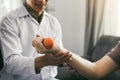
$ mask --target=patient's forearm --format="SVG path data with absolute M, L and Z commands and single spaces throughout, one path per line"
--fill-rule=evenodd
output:
M 68 62 L 69 65 L 73 67 L 76 71 L 87 78 L 92 79 L 96 77 L 96 73 L 95 70 L 96 72 L 95 67 L 96 65 L 93 63 L 77 55 L 73 53 L 72 54 L 72 58 L 70 62 Z
M 72 60 L 67 64 L 69 64 L 79 72 L 77 73 L 79 73 L 89 79 L 93 80 L 97 80 L 101 79 L 106 76 L 115 71 L 120 68 L 118 67 L 120 66 L 116 65 L 116 64 L 109 56 L 105 55 L 104 57 L 97 61 L 93 63 L 85 59 L 74 54 L 73 53 Z

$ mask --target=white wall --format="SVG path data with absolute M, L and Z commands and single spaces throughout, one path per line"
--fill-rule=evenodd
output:
M 86 0 L 74 0 L 76 1 L 72 0 L 50 0 L 49 5 L 49 9 L 53 11 L 50 11 L 50 13 L 57 17 L 60 22 L 62 26 L 63 34 L 63 39 L 64 47 L 68 49 L 73 52 L 77 53 L 81 55 L 83 55 L 84 45 L 84 39 L 85 23 L 86 7 Z
M 107 35 L 120 36 L 120 0 L 106 0 L 105 10 L 104 17 L 104 24 L 103 24 L 105 29 L 104 30 L 104 34 Z
M 12 10 L 15 9 L 21 5 L 22 1 L 23 0 L 0 0 L 0 19 L 1 21 L 2 17 Z

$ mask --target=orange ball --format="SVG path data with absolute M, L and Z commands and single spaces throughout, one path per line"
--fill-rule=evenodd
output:
M 46 49 L 49 49 L 53 47 L 54 43 L 53 39 L 52 39 L 48 37 L 48 38 L 43 39 L 43 44 Z

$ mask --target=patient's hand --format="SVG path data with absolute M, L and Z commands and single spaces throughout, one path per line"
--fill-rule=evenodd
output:
M 55 43 L 53 39 L 49 38 L 44 38 L 43 36 L 37 35 L 36 37 L 32 42 L 33 47 L 35 47 L 37 52 L 40 53 L 56 53 L 61 50 L 63 49 L 59 49 L 61 48 Z
M 43 36 L 37 35 L 36 36 L 36 37 L 32 42 L 33 47 L 35 47 L 37 52 L 40 53 L 42 53 L 46 51 L 46 49 L 43 45 L 42 42 L 44 38 Z

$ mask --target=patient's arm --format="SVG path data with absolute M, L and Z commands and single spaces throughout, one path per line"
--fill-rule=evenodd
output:
M 71 66 L 79 73 L 89 79 L 95 80 L 95 79 L 97 80 L 104 77 L 105 76 L 114 71 L 118 69 L 117 63 L 116 65 L 115 63 L 110 57 L 106 55 L 102 58 L 96 62 L 93 63 L 75 54 L 71 52 L 72 56 L 70 61 L 66 63 Z M 43 44 L 43 42 L 44 38 L 39 36 L 33 41 L 33 46 L 36 47 L 37 51 L 40 52 L 46 53 L 47 51 L 47 53 L 50 52 L 51 54 L 51 51 L 54 55 L 57 51 L 63 51 L 66 49 L 61 48 L 53 41 L 52 47 L 47 49 L 45 47 Z
M 98 80 L 104 77 L 118 69 L 118 66 L 117 65 L 109 56 L 105 55 L 104 57 L 97 61 L 92 63 L 92 62 L 89 61 L 81 57 L 79 57 L 73 54 L 72 56 L 72 60 L 69 62 L 67 63 L 73 66 L 71 67 L 74 67 L 78 72 L 79 73 L 89 79 L 94 80 Z

